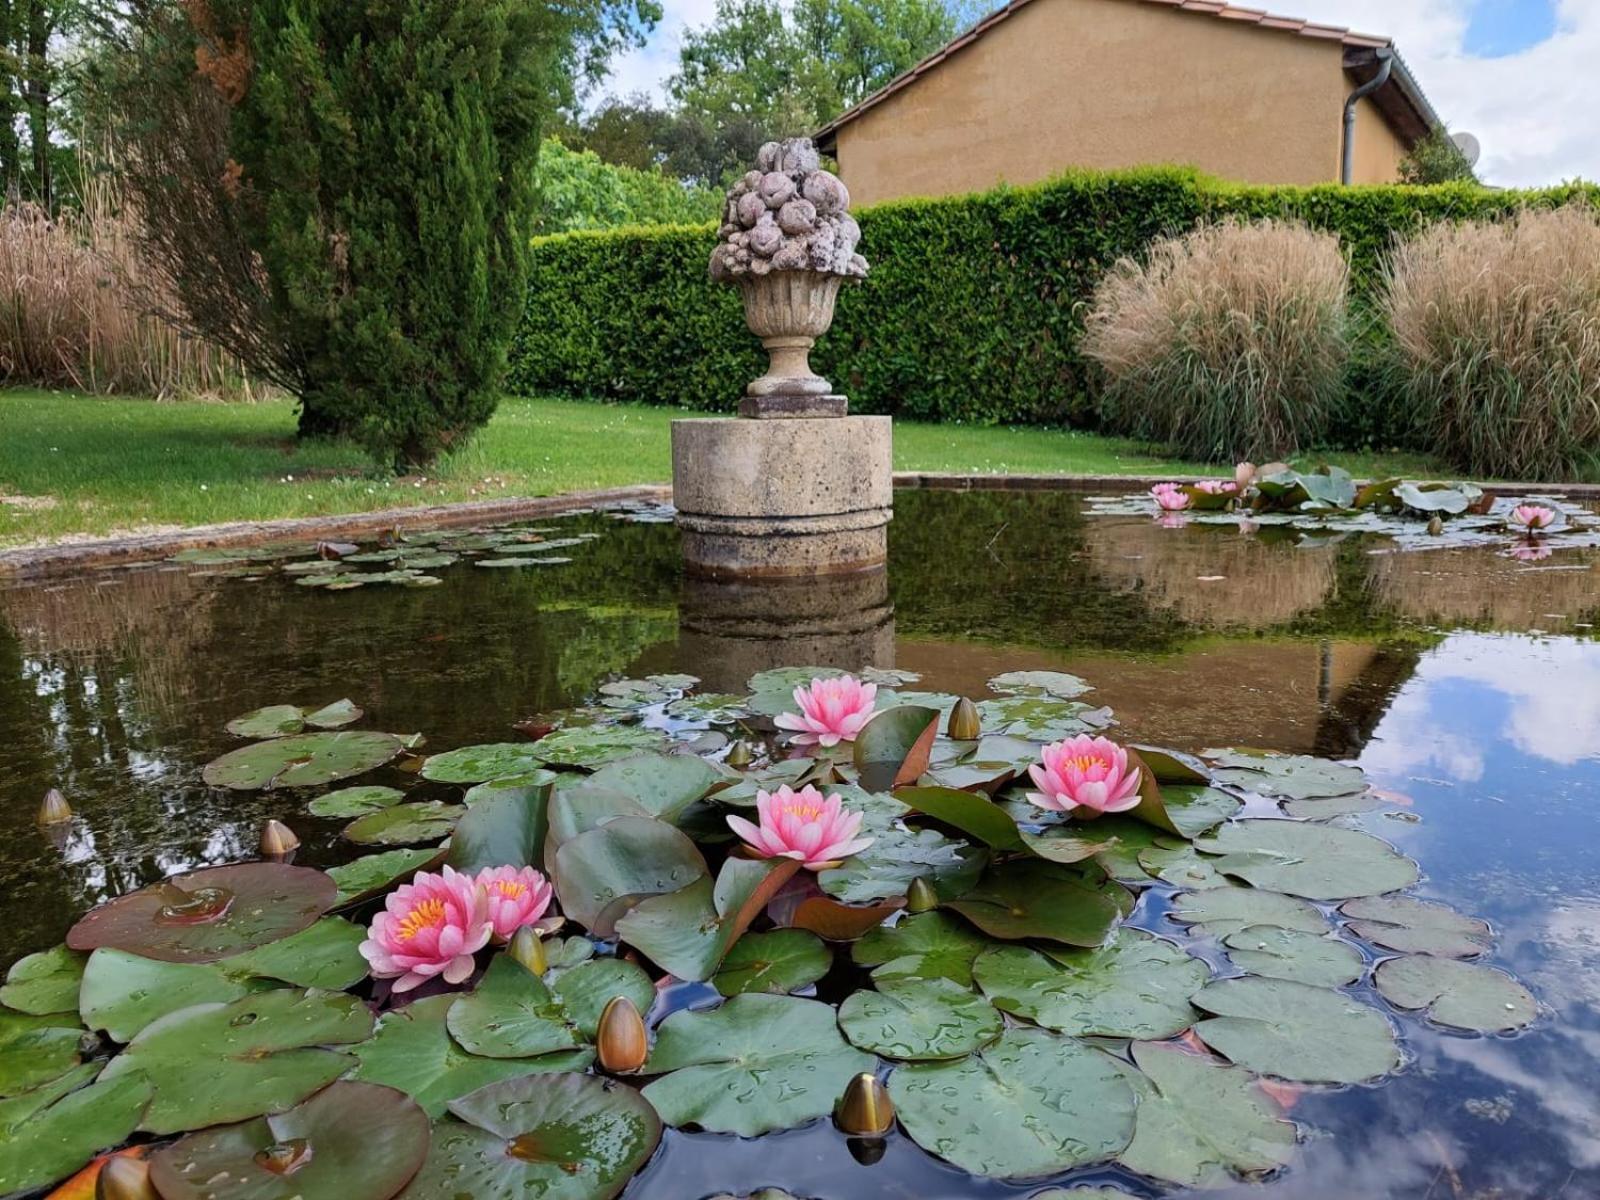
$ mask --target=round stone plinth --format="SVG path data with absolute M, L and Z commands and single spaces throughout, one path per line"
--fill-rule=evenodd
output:
M 846 417 L 780 421 L 733 419 L 678 420 L 672 426 L 674 495 L 686 564 L 693 573 L 715 577 L 748 577 L 823 574 L 862 570 L 882 565 L 887 555 L 887 525 L 892 516 L 891 422 L 887 416 Z

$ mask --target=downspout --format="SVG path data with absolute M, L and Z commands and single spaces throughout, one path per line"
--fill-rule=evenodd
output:
M 1345 102 L 1343 112 L 1343 126 L 1341 182 L 1344 186 L 1352 183 L 1354 161 L 1354 142 L 1357 106 L 1359 102 L 1374 93 L 1390 79 L 1393 67 L 1393 51 L 1388 48 L 1380 48 L 1375 51 L 1380 68 L 1373 78 L 1353 91 Z

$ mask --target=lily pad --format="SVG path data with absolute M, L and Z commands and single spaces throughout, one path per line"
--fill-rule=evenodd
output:
M 426 997 L 384 1014 L 378 1021 L 374 1037 L 351 1050 L 359 1062 L 349 1078 L 393 1086 L 413 1097 L 433 1119 L 444 1113 L 447 1102 L 498 1080 L 549 1072 L 582 1071 L 592 1062 L 593 1052 L 586 1047 L 530 1059 L 496 1059 L 469 1054 L 457 1045 L 447 1031 L 447 1013 L 460 997 L 451 994 Z
M 1298 820 L 1320 821 L 1369 812 L 1379 807 L 1382 800 L 1375 794 L 1369 791 L 1341 796 L 1301 799 L 1290 799 L 1282 801 L 1283 812 Z
M 352 987 L 367 975 L 367 964 L 357 948 L 367 935 L 365 928 L 338 917 L 324 917 L 302 931 L 221 961 L 215 966 L 229 974 L 271 978 L 299 987 L 341 990 Z
M 294 705 L 273 705 L 254 710 L 228 722 L 225 727 L 228 732 L 236 736 L 254 739 L 269 739 L 300 733 L 305 726 L 304 709 Z
M 853 749 L 853 762 L 865 790 L 877 792 L 912 784 L 927 770 L 931 749 L 938 730 L 938 710 L 912 705 L 901 705 L 879 712 L 867 722 L 855 739 Z
M 892 927 L 882 926 L 869 932 L 852 946 L 852 955 L 857 964 L 873 967 L 873 978 L 880 983 L 896 978 L 948 979 L 964 987 L 973 986 L 973 961 L 993 942 L 958 919 L 937 910 L 907 917 Z
M 230 1002 L 260 989 L 246 976 L 227 975 L 214 964 L 162 962 L 110 948 L 94 951 L 85 970 L 81 1004 L 81 1016 L 88 1027 L 105 1031 L 113 1040 L 126 1043 L 157 1019 L 195 1004 Z
M 995 1007 L 1055 1031 L 1076 1036 L 1164 1038 L 1183 1032 L 1197 1016 L 1187 999 L 1211 978 L 1208 966 L 1169 942 L 1139 930 L 1120 929 L 1106 946 L 1091 949 L 1038 951 L 1012 946 L 990 948 L 978 957 L 972 971 L 979 986 Z
M 91 909 L 67 934 L 67 945 L 83 952 L 106 946 L 169 962 L 212 962 L 296 933 L 320 917 L 335 902 L 336 884 L 321 871 L 264 861 L 209 868 L 176 876 Z
M 303 733 L 244 746 L 206 764 L 202 774 L 207 785 L 237 790 L 255 790 L 317 786 L 364 773 L 388 763 L 404 750 L 403 742 L 392 734 L 364 731 Z
M 554 775 L 545 772 L 477 785 L 467 796 L 467 806 L 454 828 L 448 860 L 456 870 L 469 873 L 500 866 L 537 866 L 542 862 L 548 827 L 548 809 Z
M 312 800 L 308 806 L 308 811 L 315 816 L 328 819 L 349 819 L 363 816 L 392 806 L 404 799 L 405 793 L 395 788 L 382 786 L 367 785 L 347 788 L 331 792 Z
M 590 777 L 586 786 L 616 791 L 637 800 L 644 809 L 665 821 L 672 822 L 689 806 L 703 797 L 721 778 L 716 769 L 703 759 L 694 755 L 644 754 L 616 760 L 601 767 Z
M 342 728 L 360 719 L 364 714 L 363 710 L 352 701 L 346 698 L 334 702 L 305 714 L 305 723 L 315 728 L 328 730 Z
M 101 1080 L 81 1088 L 82 1079 L 63 1080 L 61 1085 L 0 1103 L 0 1143 L 5 1147 L 0 1157 L 0 1194 L 9 1196 L 45 1186 L 73 1173 L 98 1152 L 121 1143 L 137 1128 L 152 1094 L 151 1083 L 138 1074 Z
M 1488 924 L 1443 905 L 1420 901 L 1408 896 L 1358 898 L 1344 904 L 1339 911 L 1351 920 L 1350 930 L 1362 939 L 1384 948 L 1410 954 L 1425 954 L 1453 958 L 1471 958 L 1487 952 L 1492 946 L 1493 934 Z
M 793 697 L 796 688 L 807 686 L 815 679 L 841 677 L 848 672 L 834 668 L 800 666 L 777 668 L 755 673 L 746 683 L 751 693 L 746 704 L 753 713 L 765 716 L 775 716 L 785 712 L 797 712 L 798 707 Z
M 1317 900 L 1334 900 L 1373 896 L 1409 887 L 1420 877 L 1416 864 L 1382 840 L 1362 832 L 1333 826 L 1272 819 L 1249 819 L 1224 825 L 1212 837 L 1195 841 L 1195 849 L 1216 857 L 1211 864 L 1221 873 L 1243 879 L 1253 886 Z
M 1396 1070 L 1402 1061 L 1392 1028 L 1382 1014 L 1341 992 L 1285 980 L 1245 977 L 1213 982 L 1191 998 L 1194 1005 L 1213 1015 L 1193 1026 L 1196 1033 L 1206 1045 L 1235 1063 L 1260 1073 L 1298 1082 L 1343 1084 L 1358 1083 Z
M 747 994 L 733 997 L 712 1011 L 679 1011 L 662 1022 L 644 1072 L 662 1076 L 643 1089 L 643 1095 L 667 1123 L 750 1137 L 799 1125 L 827 1114 L 853 1075 L 873 1070 L 875 1059 L 851 1047 L 840 1035 L 832 1006 L 791 996 Z
M 723 693 L 704 693 L 680 698 L 669 703 L 665 711 L 667 715 L 679 720 L 689 722 L 704 722 L 715 725 L 732 724 L 752 714 L 743 695 Z
M 958 983 L 945 979 L 890 978 L 878 981 L 876 990 L 864 989 L 851 994 L 839 1007 L 838 1022 L 847 1039 L 859 1048 L 894 1060 L 925 1060 L 948 1059 L 966 1055 L 997 1038 L 1005 1027 L 1001 1016 L 989 1002 Z
M 1164 784 L 1160 788 L 1165 809 L 1178 834 L 1191 839 L 1202 835 L 1234 816 L 1242 806 L 1241 801 L 1225 792 L 1208 786 L 1199 786 Z
M 554 883 L 564 913 L 598 937 L 609 937 L 615 932 L 617 919 L 645 898 L 679 891 L 708 872 L 702 855 L 691 839 L 671 825 L 653 818 L 624 816 L 591 829 L 561 844 L 554 857 Z
M 574 1049 L 584 1044 L 576 1029 L 567 1021 L 562 1005 L 541 980 L 508 955 L 496 955 L 475 991 L 456 1000 L 446 1019 L 451 1036 L 469 1053 L 496 1058 L 525 1058 Z
M 1125 883 L 1146 884 L 1154 877 L 1138 862 L 1141 851 L 1154 847 L 1173 848 L 1181 844 L 1172 835 L 1145 823 L 1123 815 L 1109 815 L 1095 819 L 1092 825 L 1094 839 L 1103 841 L 1103 847 L 1094 854 L 1094 860 L 1113 878 Z M 1076 831 L 1070 823 L 1065 826 L 1051 826 L 1044 833 L 1058 836 L 1074 836 Z
M 553 993 L 562 1008 L 564 1019 L 576 1029 L 585 1040 L 592 1041 L 597 1037 L 600 1019 L 609 1002 L 618 997 L 627 997 L 641 1014 L 648 1013 L 655 1000 L 655 986 L 647 974 L 636 964 L 614 957 L 588 958 L 571 965 L 554 976 Z M 592 944 L 585 939 L 569 939 L 569 943 L 580 942 L 592 950 Z M 575 945 L 574 953 L 582 952 Z
M 439 801 L 423 801 L 400 804 L 372 812 L 351 822 L 341 833 L 344 838 L 362 845 L 403 845 L 435 840 L 448 836 L 461 816 L 468 811 L 463 806 L 449 805 Z
M 326 874 L 333 879 L 338 889 L 337 903 L 341 905 L 387 890 L 392 884 L 409 879 L 411 875 L 443 857 L 443 852 L 437 847 L 392 850 L 362 857 L 340 866 L 329 868 Z
M 1137 1173 L 1186 1187 L 1208 1188 L 1225 1186 L 1236 1176 L 1251 1176 L 1290 1164 L 1296 1152 L 1296 1130 L 1245 1069 L 1219 1064 L 1169 1044 L 1137 1042 L 1130 1049 L 1139 1073 L 1129 1073 L 1139 1098 L 1134 1136 L 1117 1161 Z
M 777 929 L 768 932 L 747 934 L 734 943 L 711 982 L 725 996 L 757 992 L 790 993 L 815 982 L 828 972 L 833 960 L 832 954 L 817 936 L 802 929 Z
M 701 878 L 676 892 L 655 896 L 638 905 L 616 923 L 616 934 L 668 972 L 682 979 L 702 981 L 712 978 L 740 937 L 776 894 L 799 870 L 799 862 L 786 858 L 758 860 L 730 858 L 724 862 L 714 886 L 709 878 Z
M 1224 885 L 1227 881 L 1218 871 L 1212 861 L 1199 854 L 1191 843 L 1158 840 L 1155 844 L 1140 851 L 1137 857 L 1141 867 L 1150 877 L 1176 886 L 1190 888 L 1210 888 Z
M 523 774 L 540 769 L 546 761 L 537 742 L 516 742 L 468 746 L 427 757 L 420 772 L 423 778 L 441 783 L 472 784 Z
M 1014 1028 L 975 1054 L 950 1062 L 901 1065 L 889 1077 L 888 1088 L 903 1127 L 919 1145 L 973 1175 L 1006 1178 L 1029 1178 L 1055 1174 L 1115 1156 L 1128 1145 L 1135 1128 L 1135 1094 L 1116 1059 L 1083 1043 L 1041 1030 Z
M 241 1120 L 290 1107 L 347 1072 L 356 1062 L 347 1054 L 326 1047 L 364 1041 L 373 1029 L 373 1017 L 366 1005 L 353 995 L 285 990 L 264 991 L 226 1003 L 205 1003 L 181 1009 L 148 1024 L 104 1070 L 102 1081 L 141 1071 L 156 1089 L 140 1128 L 154 1134 L 171 1134 L 208 1125 Z
M 1483 1033 L 1506 1033 L 1531 1025 L 1538 1015 L 1537 1001 L 1523 986 L 1506 973 L 1488 966 L 1428 955 L 1408 955 L 1381 962 L 1373 975 L 1378 992 L 1399 1009 L 1426 1010 L 1426 1015 L 1438 1024 Z
M 616 1081 L 575 1074 L 507 1079 L 450 1102 L 451 1117 L 436 1124 L 427 1161 L 404 1196 L 409 1200 L 429 1200 L 449 1196 L 467 1196 L 479 1200 L 612 1200 L 654 1153 L 661 1134 L 661 1120 L 636 1090 Z
M 1176 921 L 1195 927 L 1195 932 L 1222 939 L 1246 927 L 1265 926 L 1314 934 L 1327 933 L 1329 922 L 1315 906 L 1294 897 L 1256 888 L 1224 886 L 1181 893 L 1174 900 L 1168 914 Z
M 873 843 L 839 867 L 818 873 L 819 886 L 834 899 L 853 904 L 864 904 L 904 896 L 914 879 L 924 878 L 942 899 L 951 899 L 969 889 L 981 874 L 988 857 L 986 851 L 932 829 L 910 829 L 905 823 L 906 807 L 890 796 L 838 788 L 845 805 L 863 812 L 861 836 L 873 838 Z
M 1091 685 L 1079 677 L 1064 673 L 1038 670 L 1005 672 L 987 681 L 990 689 L 998 693 L 1007 694 L 1052 696 L 1062 699 L 1073 699 L 1093 689 Z
M 156 1152 L 150 1159 L 150 1180 L 165 1200 L 213 1200 L 219 1179 L 226 1179 L 227 1195 L 234 1200 L 301 1200 L 306 1197 L 337 1196 L 350 1200 L 388 1200 L 407 1184 L 426 1158 L 429 1142 L 429 1118 L 411 1098 L 393 1089 L 368 1083 L 344 1081 L 334 1083 L 288 1111 L 193 1133 Z
M 0 989 L 0 1004 L 24 1014 L 43 1015 L 77 1011 L 79 987 L 87 959 L 85 955 L 63 944 L 50 949 L 25 956 L 12 964 Z
M 982 731 L 987 735 L 1014 737 L 1035 742 L 1052 742 L 1104 729 L 1115 723 L 1109 709 L 1079 702 L 1034 695 L 1017 695 L 982 701 L 977 705 Z
M 893 793 L 895 799 L 907 807 L 910 814 L 924 814 L 994 848 L 1013 851 L 1025 848 L 1015 820 L 1003 809 L 986 796 L 945 787 L 903 787 Z
M 944 905 L 993 937 L 1008 940 L 1036 938 L 1087 947 L 1100 945 L 1121 918 L 1123 908 L 1131 899 L 1122 885 L 1076 868 L 1023 860 L 991 867 L 971 890 Z
M 1353 983 L 1365 973 L 1365 960 L 1353 945 L 1328 935 L 1264 926 L 1249 926 L 1228 935 L 1224 940 L 1229 959 L 1240 969 L 1253 975 L 1290 980 L 1321 987 L 1336 988 Z
M 1358 767 L 1313 757 L 1247 749 L 1206 750 L 1205 755 L 1220 768 L 1213 773 L 1216 781 L 1277 798 L 1302 799 L 1342 796 L 1363 791 L 1368 787 L 1364 772 Z
M 16 1096 L 61 1078 L 80 1063 L 82 1029 L 60 1023 L 64 1018 L 59 1015 L 35 1016 L 0 1012 L 0 1097 Z
M 561 729 L 544 737 L 534 744 L 547 763 L 596 769 L 612 761 L 662 749 L 667 743 L 666 735 L 659 730 L 635 725 L 593 725 Z

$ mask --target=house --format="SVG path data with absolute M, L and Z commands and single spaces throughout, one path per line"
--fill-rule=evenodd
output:
M 1390 39 L 1210 0 L 1013 0 L 815 134 L 819 147 L 835 157 L 856 205 L 902 197 L 945 195 L 1037 181 L 1072 167 L 1111 169 L 1148 164 L 1187 164 L 1228 180 L 1261 184 L 1393 183 L 1407 151 L 1441 123 Z

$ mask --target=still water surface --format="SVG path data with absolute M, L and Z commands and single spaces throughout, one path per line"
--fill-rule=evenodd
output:
M 992 674 L 1037 666 L 1087 677 L 1127 738 L 1191 749 L 1236 744 L 1354 759 L 1395 805 L 1349 821 L 1395 843 L 1424 867 L 1420 894 L 1493 921 L 1499 938 L 1492 962 L 1517 974 L 1548 1011 L 1518 1038 L 1459 1037 L 1403 1021 L 1408 1066 L 1377 1086 L 1289 1095 L 1304 1142 L 1299 1163 L 1276 1179 L 1207 1195 L 1288 1199 L 1583 1200 L 1600 1196 L 1600 640 L 1600 553 L 1570 550 L 1530 564 L 1484 548 L 1389 555 L 1380 540 L 1305 546 L 1275 530 L 1251 537 L 1220 527 L 1163 528 L 1141 518 L 1087 517 L 1072 494 L 906 492 L 898 496 L 888 576 L 762 589 L 700 583 L 681 576 L 672 527 L 585 513 L 561 526 L 600 533 L 564 566 L 507 571 L 446 567 L 443 587 L 322 593 L 277 576 L 253 582 L 170 564 L 0 590 L 0 953 L 0 963 L 58 941 L 75 916 L 100 899 L 194 866 L 252 856 L 262 819 L 287 817 L 305 842 L 300 861 L 325 866 L 359 853 L 280 796 L 208 790 L 199 768 L 235 744 L 223 722 L 266 703 L 322 704 L 348 695 L 368 711 L 363 727 L 426 733 L 430 749 L 509 738 L 512 722 L 582 702 L 607 678 L 676 670 L 702 676 L 705 690 L 739 691 L 752 671 L 775 665 L 895 666 L 923 673 L 922 688 L 979 695 Z M 777 1185 L 816 1199 L 1031 1197 L 1040 1186 L 975 1182 L 895 1137 L 877 1164 L 859 1164 L 830 1126 L 814 1126 L 754 1140 L 673 1133 L 627 1197 L 678 1200 Z M 41 796 L 52 785 L 66 792 L 77 818 L 54 840 L 32 823 Z M 1130 1175 L 1103 1169 L 1071 1180 L 1157 1195 Z M 1162 929 L 1162 913 L 1141 910 L 1135 923 Z

